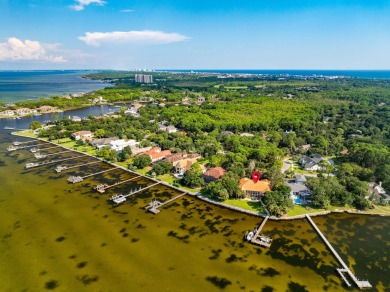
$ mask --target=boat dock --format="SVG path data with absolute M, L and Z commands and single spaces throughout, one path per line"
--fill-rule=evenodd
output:
M 39 144 L 37 144 L 33 145 L 21 146 L 16 146 L 12 145 L 8 146 L 7 149 L 9 151 L 13 151 L 20 150 L 33 147 L 39 146 Z
M 185 193 L 183 193 L 179 195 L 168 200 L 164 202 L 161 202 L 157 200 L 153 200 L 150 204 L 144 208 L 151 212 L 155 214 L 158 214 L 160 211 L 158 208 L 170 203 L 171 202 L 187 194 Z
M 313 227 L 314 228 L 330 250 L 339 262 L 340 264 L 343 268 L 341 269 L 337 269 L 338 272 L 349 288 L 351 285 L 343 274 L 344 273 L 348 274 L 350 278 L 351 278 L 358 288 L 362 289 L 365 288 L 372 288 L 371 284 L 367 281 L 361 281 L 356 278 L 356 277 L 334 249 L 330 243 L 322 233 L 316 225 L 309 215 L 306 214 L 306 217 Z
M 69 152 L 72 152 L 72 150 L 65 150 L 67 151 L 63 151 L 50 154 L 43 154 L 37 153 L 34 155 L 36 159 L 44 158 L 46 157 L 55 155 Z
M 57 160 L 52 160 L 47 162 L 37 163 L 27 163 L 25 167 L 27 169 L 33 168 L 45 165 L 56 163 L 64 161 L 79 158 L 84 156 L 82 154 L 81 156 L 77 156 L 63 159 Z
M 140 175 L 123 181 L 119 181 L 111 185 L 103 184 L 101 184 L 95 187 L 96 191 L 98 191 L 100 193 L 104 193 L 106 189 L 108 189 L 116 186 L 133 180 L 141 177 Z
M 266 216 L 258 228 L 255 234 L 250 241 L 251 243 L 266 247 L 268 247 L 268 249 L 271 245 L 270 241 L 272 240 L 268 237 L 267 237 L 260 235 L 260 233 L 265 225 L 269 217 L 270 216 Z
M 134 195 L 147 189 L 156 185 L 160 184 L 160 182 L 158 182 L 151 185 L 147 186 L 143 188 L 142 187 L 139 189 L 135 191 L 131 191 L 131 192 L 125 195 L 119 194 L 121 195 L 115 195 L 110 198 L 110 200 L 114 201 L 117 205 L 118 204 L 125 202 L 127 197 Z
M 68 170 L 74 168 L 81 167 L 81 166 L 93 164 L 99 163 L 102 161 L 96 161 L 88 163 L 87 163 L 75 165 L 75 166 L 68 167 L 66 166 L 57 166 L 55 169 L 56 172 L 58 173 L 64 170 Z
M 102 171 L 95 173 L 90 174 L 85 176 L 70 176 L 67 180 L 68 182 L 75 183 L 80 182 L 89 177 L 93 176 L 110 171 L 120 168 L 118 167 L 115 167 Z
M 36 142 L 36 140 L 30 140 L 28 141 L 21 142 L 17 141 L 15 141 L 14 140 L 13 145 L 16 146 L 23 144 L 34 142 Z
M 55 146 L 51 147 L 43 148 L 38 149 L 40 148 L 34 148 L 30 149 L 30 152 L 34 153 L 35 152 L 40 151 L 44 151 L 49 149 L 61 147 L 62 146 Z

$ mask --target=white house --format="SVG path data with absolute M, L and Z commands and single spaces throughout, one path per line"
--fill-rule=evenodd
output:
M 77 132 L 73 132 L 71 136 L 76 140 L 88 140 L 92 138 L 93 137 L 93 133 L 90 131 L 79 131 Z
M 119 140 L 114 140 L 109 143 L 109 146 L 112 150 L 121 151 L 127 146 L 128 146 L 131 148 L 135 147 L 135 146 L 140 143 L 136 142 L 136 140 L 130 139 L 131 140 L 117 139 Z

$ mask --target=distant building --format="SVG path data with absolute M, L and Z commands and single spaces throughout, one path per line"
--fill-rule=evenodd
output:
M 178 129 L 174 126 L 170 125 L 172 126 L 166 126 L 160 123 L 159 128 L 160 131 L 164 131 L 170 133 L 174 133 L 178 132 Z
M 77 116 L 68 117 L 71 119 L 71 121 L 76 122 L 81 122 L 81 118 Z
M 138 83 L 153 83 L 153 76 L 151 75 L 136 74 L 135 77 L 135 82 Z
M 57 108 L 52 106 L 42 106 L 38 108 L 38 111 L 42 113 L 46 112 L 50 112 L 56 110 L 57 110 Z

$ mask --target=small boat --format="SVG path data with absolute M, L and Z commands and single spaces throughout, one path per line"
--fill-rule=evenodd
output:
M 13 130 L 16 128 L 12 127 L 5 126 L 4 129 L 9 130 Z
M 30 152 L 34 153 L 38 151 L 40 149 L 36 148 L 32 148 L 31 150 L 30 148 Z
M 260 240 L 265 243 L 271 243 L 272 241 L 273 240 L 269 237 L 265 236 L 260 235 L 262 236 L 259 236 Z
M 251 241 L 255 234 L 253 231 L 251 231 L 247 233 L 245 237 L 247 241 Z
M 27 163 L 25 167 L 27 169 L 38 166 L 40 165 L 37 163 Z
M 18 150 L 18 147 L 11 145 L 12 146 L 8 146 L 7 149 L 9 151 L 14 151 Z
M 121 194 L 117 195 L 115 195 L 111 197 L 111 200 L 115 202 L 113 203 L 119 204 L 125 202 L 126 200 L 125 196 Z

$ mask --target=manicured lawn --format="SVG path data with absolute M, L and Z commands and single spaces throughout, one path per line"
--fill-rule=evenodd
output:
M 266 214 L 266 212 L 260 202 L 244 200 L 234 199 L 229 199 L 225 201 L 222 203 L 229 205 L 252 211 L 261 213 Z
M 390 205 L 385 206 L 375 205 L 375 207 L 374 209 L 370 209 L 366 212 L 370 213 L 375 214 L 390 215 Z
M 292 209 L 287 213 L 287 217 L 301 215 L 313 213 L 324 211 L 326 210 L 315 207 L 310 207 L 310 209 L 306 209 L 306 206 L 296 205 L 294 205 L 293 209 Z
M 147 166 L 149 167 L 142 168 L 144 169 L 140 169 L 134 170 L 137 172 L 143 175 L 146 175 L 147 172 L 151 170 L 151 167 Z
M 31 137 L 36 138 L 36 136 L 32 130 L 25 130 L 23 131 L 19 131 L 12 133 L 19 136 L 27 137 Z
M 166 182 L 170 184 L 174 184 L 173 183 L 175 179 L 172 175 L 168 174 L 164 174 L 164 175 L 157 176 L 157 179 L 161 179 L 159 180 Z

